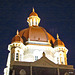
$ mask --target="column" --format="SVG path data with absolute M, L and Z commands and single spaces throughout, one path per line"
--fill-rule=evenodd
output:
M 30 75 L 32 75 L 32 66 L 30 66 Z

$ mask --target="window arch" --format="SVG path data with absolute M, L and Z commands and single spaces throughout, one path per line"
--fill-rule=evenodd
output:
M 67 72 L 63 75 L 69 75 L 69 73 Z
M 18 61 L 20 60 L 20 50 L 16 48 L 15 55 L 15 60 Z
M 38 50 L 36 50 L 35 49 L 34 54 L 35 61 L 38 60 L 39 54 L 40 54 Z
M 26 71 L 23 69 L 20 70 L 20 75 L 26 75 Z

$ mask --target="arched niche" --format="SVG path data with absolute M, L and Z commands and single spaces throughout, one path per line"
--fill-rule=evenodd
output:
M 67 72 L 63 75 L 69 75 L 69 73 Z
M 26 75 L 26 71 L 23 69 L 20 70 L 20 75 Z

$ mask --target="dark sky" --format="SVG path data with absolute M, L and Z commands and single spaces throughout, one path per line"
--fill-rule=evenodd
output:
M 68 64 L 70 65 L 74 65 L 75 67 L 75 0 L 54 0 L 56 1 L 52 0 L 14 0 L 16 1 L 12 0 L 0 0 L 0 75 L 3 75 L 3 70 L 6 66 L 6 64 L 8 53 L 9 52 L 8 49 L 8 44 L 12 43 L 11 42 L 12 37 L 14 37 L 18 28 L 19 32 L 21 30 L 28 27 L 27 18 L 32 11 L 32 7 L 36 8 L 35 9 L 35 12 L 38 13 L 38 14 L 41 19 L 41 21 L 39 25 L 43 27 L 56 39 L 56 34 L 58 33 L 60 37 L 60 39 L 64 42 L 66 46 L 69 50 L 68 55 Z

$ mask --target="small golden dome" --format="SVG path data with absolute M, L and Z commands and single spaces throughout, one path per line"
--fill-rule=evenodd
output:
M 65 44 L 59 39 L 57 39 L 54 43 L 54 47 L 57 46 L 65 46 Z
M 28 16 L 38 16 L 37 12 L 36 14 L 34 9 L 33 7 L 33 10 L 31 14 Z
M 57 33 L 57 38 L 55 42 L 54 43 L 54 47 L 57 46 L 65 46 L 65 44 L 59 39 L 59 35 Z
M 10 43 L 17 42 L 22 42 L 23 44 L 23 40 L 20 36 L 18 30 L 17 31 L 17 35 L 14 35 L 16 36 L 12 38 L 12 42 Z

